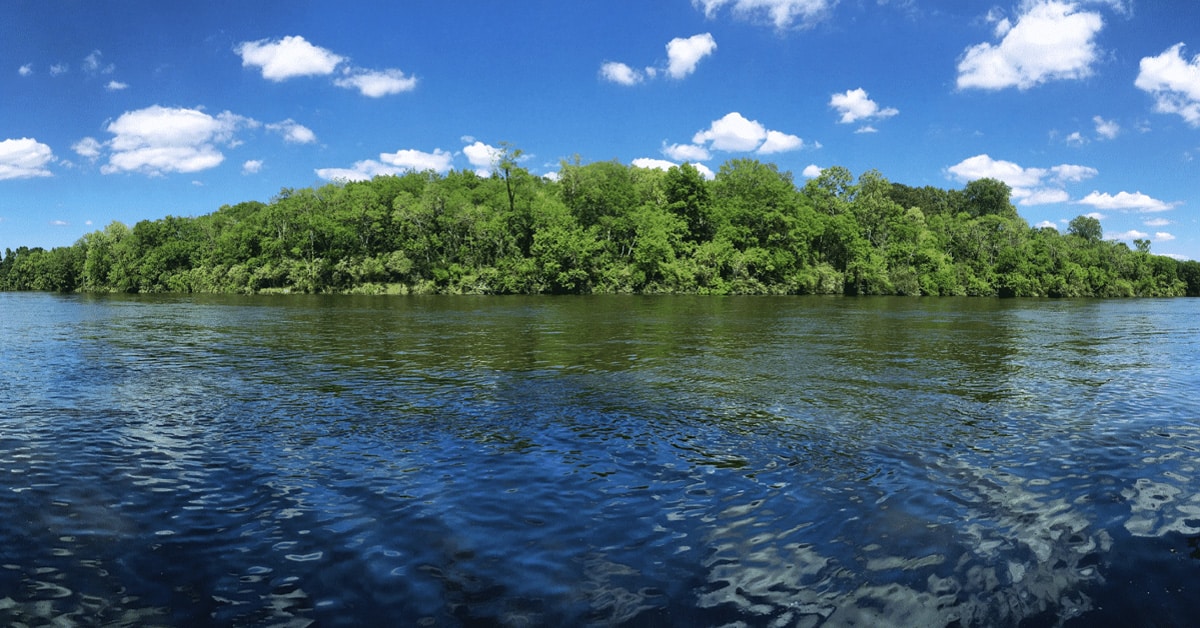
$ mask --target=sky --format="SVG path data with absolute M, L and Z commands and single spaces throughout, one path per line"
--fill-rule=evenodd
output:
M 523 150 L 522 167 L 553 178 L 564 161 L 607 161 L 661 169 L 689 161 L 710 177 L 729 159 L 756 158 L 790 172 L 799 186 L 829 166 L 844 166 L 856 176 L 873 168 L 893 182 L 958 190 L 974 178 L 993 177 L 1009 183 L 1018 212 L 1032 225 L 1060 229 L 1079 214 L 1100 218 L 1106 239 L 1152 241 L 1151 252 L 1200 260 L 1200 2 L 1193 0 L 640 0 L 279 1 L 6 0 L 0 3 L 0 248 L 66 246 L 116 220 L 128 225 L 169 215 L 197 217 L 245 200 L 269 201 L 282 190 L 415 170 L 475 170 L 487 175 L 502 144 Z

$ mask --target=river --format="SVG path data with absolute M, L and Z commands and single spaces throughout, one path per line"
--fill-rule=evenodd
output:
M 0 293 L 0 622 L 7 625 L 450 626 L 1159 626 L 1192 624 L 1200 607 L 1200 300 L 1041 300 L 761 297 L 106 297 Z

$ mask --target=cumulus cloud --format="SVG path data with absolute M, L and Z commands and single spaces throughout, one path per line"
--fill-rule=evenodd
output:
M 667 171 L 674 167 L 676 167 L 680 164 L 665 160 L 652 158 L 638 158 L 631 161 L 631 165 L 635 167 Z M 705 165 L 696 163 L 691 164 L 706 180 L 711 180 L 715 177 L 715 173 Z
M 686 38 L 673 38 L 666 46 L 668 60 L 665 69 L 666 75 L 674 79 L 682 79 L 694 72 L 702 59 L 713 54 L 717 47 L 715 40 L 709 32 Z M 659 75 L 661 69 L 651 66 L 639 70 L 623 62 L 607 61 L 601 65 L 599 73 L 601 78 L 607 81 L 628 86 L 636 85 Z
M 267 124 L 265 128 L 270 131 L 280 134 L 287 143 L 303 144 L 312 143 L 316 141 L 315 133 L 310 129 L 300 124 L 290 118 L 278 123 Z
M 30 76 L 34 73 L 33 71 L 32 64 L 26 64 L 18 67 L 18 75 L 25 77 Z
M 868 97 L 868 93 L 862 88 L 845 91 L 847 92 L 832 95 L 828 106 L 835 108 L 841 115 L 838 123 L 849 124 L 864 120 L 883 119 L 897 115 L 899 111 L 893 107 L 882 108 L 875 102 Z
M 53 153 L 49 146 L 30 138 L 0 140 L 0 180 L 19 179 L 50 176 L 53 174 L 46 168 L 54 159 Z
M 1105 239 L 1110 240 L 1128 240 L 1147 239 L 1150 234 L 1136 230 L 1130 230 L 1125 232 L 1107 235 Z
M 778 29 L 785 29 L 794 26 L 809 27 L 823 20 L 839 0 L 693 0 L 693 6 L 704 11 L 706 17 L 712 18 L 719 10 L 730 5 L 732 13 L 739 18 L 757 21 L 766 21 L 772 24 Z
M 1049 169 L 1053 179 L 1060 182 L 1079 182 L 1094 177 L 1098 175 L 1098 170 L 1092 167 L 1077 165 L 1064 164 L 1062 165 L 1054 166 Z
M 94 138 L 90 137 L 85 137 L 71 146 L 72 150 L 78 155 L 94 162 L 101 154 L 102 144 Z
M 1171 210 L 1175 207 L 1175 203 L 1168 203 L 1151 197 L 1140 192 L 1129 193 L 1124 191 L 1120 192 L 1115 195 L 1093 191 L 1077 203 L 1090 206 L 1098 210 L 1121 211 L 1130 211 L 1142 213 L 1151 213 Z
M 748 119 L 738 112 L 731 112 L 720 119 L 712 122 L 709 128 L 698 132 L 694 135 L 692 141 L 694 145 L 727 152 L 747 152 L 756 151 L 760 154 L 771 154 L 799 149 L 803 147 L 803 140 L 799 137 L 768 129 L 757 121 Z
M 50 73 L 52 76 L 56 76 L 67 73 L 69 70 L 69 66 L 63 63 L 59 63 L 51 66 Z
M 463 153 L 474 168 L 477 175 L 483 177 L 489 176 L 503 155 L 503 149 L 486 144 L 477 140 L 471 144 L 463 148 Z
M 691 162 L 707 161 L 712 157 L 711 153 L 705 147 L 692 144 L 674 144 L 668 145 L 664 142 L 662 152 L 665 156 L 676 161 Z
M 737 112 L 732 112 L 713 122 L 708 129 L 696 133 L 693 138 L 693 143 L 699 145 L 708 144 L 715 150 L 734 152 L 747 152 L 755 150 L 767 137 L 767 129 L 756 121 L 749 120 Z
M 802 175 L 806 178 L 812 179 L 820 176 L 823 170 L 823 169 L 813 163 L 808 166 L 802 171 Z
M 656 169 L 666 171 L 679 165 L 673 162 L 660 159 L 650 158 L 638 158 L 631 161 L 632 165 L 639 168 Z
M 1171 241 L 1177 239 L 1174 235 L 1167 232 L 1155 232 L 1154 237 L 1154 242 L 1166 242 Z
M 444 173 L 450 170 L 454 154 L 436 148 L 432 153 L 409 149 L 405 150 L 399 150 L 394 153 L 380 153 L 380 160 L 405 171 L 416 171 L 420 172 L 432 170 L 437 172 Z
M 694 72 L 699 62 L 704 58 L 712 54 L 718 48 L 715 40 L 710 33 L 703 33 L 687 38 L 674 38 L 667 45 L 668 61 L 667 74 L 672 78 L 681 79 Z
M 196 172 L 216 167 L 225 159 L 217 145 L 235 145 L 234 133 L 239 129 L 259 125 L 255 121 L 226 111 L 214 117 L 198 109 L 170 108 L 155 105 L 144 109 L 127 112 L 108 125 L 107 131 L 114 136 L 107 144 L 111 152 L 108 163 L 100 169 L 102 173 L 139 172 L 155 176 L 173 172 L 180 173 Z
M 101 51 L 95 50 L 85 58 L 82 65 L 84 71 L 90 74 L 110 74 L 116 70 L 114 64 L 103 64 Z
M 600 69 L 600 76 L 605 80 L 622 85 L 631 86 L 640 83 L 645 79 L 645 75 L 641 72 L 621 62 L 605 62 Z
M 797 136 L 773 130 L 768 130 L 765 141 L 759 147 L 757 151 L 758 154 L 766 155 L 797 150 L 803 147 L 803 140 Z
M 104 88 L 108 91 L 118 91 L 123 90 L 128 88 L 128 84 L 114 80 L 108 82 Z
M 277 40 L 261 40 L 244 42 L 235 47 L 234 51 L 242 57 L 243 67 L 259 67 L 264 79 L 278 82 L 294 77 L 307 76 L 330 75 L 345 58 L 326 49 L 311 44 L 303 36 L 287 36 Z
M 1104 24 L 1099 13 L 1081 10 L 1077 4 L 1055 0 L 1036 0 L 1013 24 L 1007 19 L 996 20 L 995 36 L 1001 40 L 995 44 L 986 42 L 967 48 L 958 65 L 957 84 L 959 88 L 1001 89 L 1015 87 L 1023 90 L 1051 80 L 1078 79 L 1092 75 L 1092 65 L 1101 57 L 1095 39 Z
M 301 36 L 288 36 L 275 40 L 266 39 L 239 43 L 233 51 L 242 57 L 243 67 L 259 67 L 264 79 L 279 82 L 295 77 L 310 76 L 331 76 L 341 72 L 333 81 L 334 85 L 348 89 L 354 89 L 364 96 L 374 98 L 406 92 L 416 88 L 418 79 L 397 69 L 378 70 L 362 68 L 349 65 L 348 58 L 321 47 L 313 45 Z
M 263 160 L 248 160 L 243 163 L 242 170 L 242 174 L 246 175 L 253 174 L 260 172 L 263 166 Z
M 1071 199 L 1063 187 L 1066 183 L 1076 183 L 1098 175 L 1098 170 L 1087 166 L 1064 164 L 1047 168 L 1025 168 L 1013 162 L 993 159 L 986 153 L 966 159 L 948 168 L 947 172 L 959 181 L 965 183 L 984 178 L 992 178 L 1002 181 L 1011 187 L 1013 199 L 1023 206 L 1065 202 Z
M 1034 227 L 1040 229 L 1048 228 L 1057 230 L 1058 228 L 1054 222 L 1046 220 L 1044 220 L 1034 225 Z
M 1200 127 L 1200 54 L 1187 61 L 1183 55 L 1184 44 L 1180 43 L 1169 48 L 1160 55 L 1141 59 L 1139 74 L 1134 85 L 1155 97 L 1155 112 L 1180 115 L 1191 127 Z
M 433 170 L 443 173 L 450 170 L 453 154 L 436 148 L 432 153 L 406 149 L 390 153 L 381 153 L 378 160 L 362 160 L 354 163 L 351 168 L 324 168 L 315 170 L 318 177 L 327 180 L 363 181 L 372 179 L 377 176 L 401 175 L 407 172 Z
M 1097 114 L 1093 118 L 1096 134 L 1103 139 L 1114 139 L 1120 134 L 1120 126 L 1116 121 L 1106 120 Z
M 1165 218 L 1155 218 L 1153 219 L 1149 219 L 1143 222 L 1144 225 L 1148 227 L 1161 227 L 1170 225 L 1172 222 Z
M 397 69 L 390 69 L 380 71 L 348 68 L 342 77 L 333 81 L 337 86 L 350 89 L 357 89 L 362 95 L 373 98 L 377 98 L 414 90 L 417 84 L 417 79 Z

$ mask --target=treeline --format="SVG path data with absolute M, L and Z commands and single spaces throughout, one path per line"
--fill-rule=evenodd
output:
M 243 202 L 200 217 L 169 217 L 128 226 L 115 222 L 67 247 L 6 250 L 0 265 L 0 289 L 105 292 L 619 293 L 976 295 L 980 296 L 1107 297 L 1200 295 L 1200 263 L 1149 254 L 1149 242 L 1137 241 L 1135 248 L 1103 239 L 1099 221 L 1081 215 L 1066 232 L 1031 228 L 1011 205 L 1008 185 L 993 179 L 973 181 L 960 190 L 895 185 L 873 170 L 854 179 L 848 170 L 833 166 L 798 189 L 789 173 L 755 160 L 729 160 L 711 182 L 688 164 L 665 171 L 624 166 L 618 162 L 564 163 L 556 181 L 533 175 L 518 166 L 515 151 L 509 151 L 489 178 L 465 171 L 415 173 L 283 191 L 269 203 Z

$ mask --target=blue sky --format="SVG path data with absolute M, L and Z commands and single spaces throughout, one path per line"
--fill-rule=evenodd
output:
M 201 215 L 243 200 L 268 201 L 282 189 L 419 168 L 486 170 L 502 141 L 524 150 L 529 171 L 552 177 L 562 160 L 613 160 L 657 168 L 688 160 L 715 172 L 727 159 L 749 157 L 776 163 L 801 183 L 824 167 L 842 165 L 857 175 L 874 168 L 894 182 L 956 189 L 984 175 L 1005 180 L 1014 190 L 1013 201 L 1030 224 L 1059 227 L 1081 213 L 1099 216 L 1107 238 L 1151 240 L 1153 252 L 1200 260 L 1200 4 L 1192 0 L 710 0 L 305 2 L 301 1 L 210 2 L 12 0 L 0 3 L 0 248 L 67 245 L 110 222 Z

